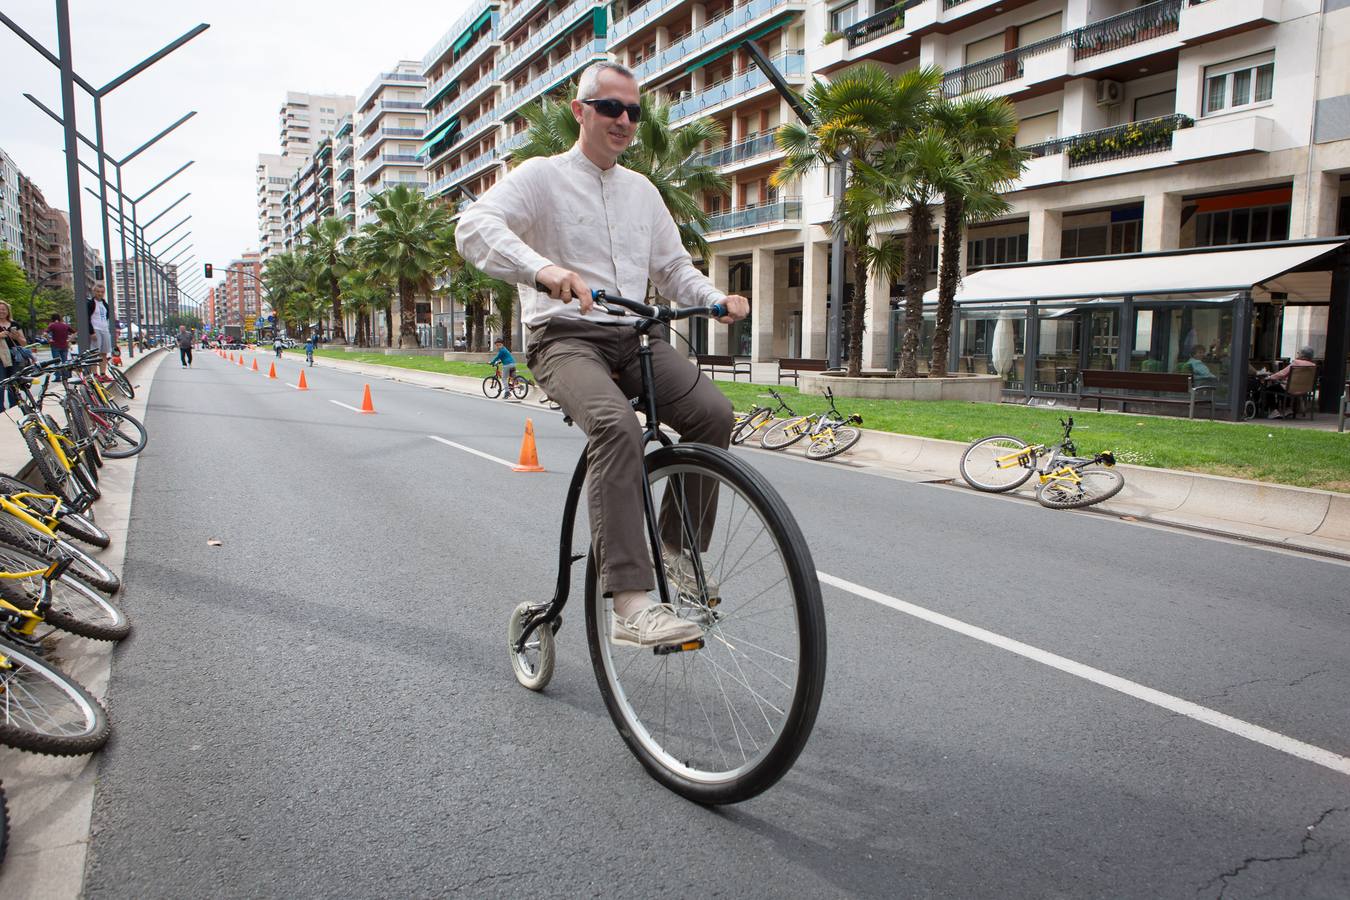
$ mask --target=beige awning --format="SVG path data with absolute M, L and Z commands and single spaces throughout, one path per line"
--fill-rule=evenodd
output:
M 1034 300 L 1066 300 L 1133 295 L 1197 294 L 1244 291 L 1268 282 L 1345 245 L 1344 238 L 1229 249 L 1202 249 L 1133 256 L 1029 263 L 984 269 L 964 277 L 956 295 L 956 304 L 970 304 Z M 925 303 L 937 303 L 937 290 L 930 290 L 924 294 Z

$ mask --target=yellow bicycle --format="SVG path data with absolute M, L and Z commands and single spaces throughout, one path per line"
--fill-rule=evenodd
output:
M 100 590 L 115 594 L 120 588 L 120 579 L 102 562 L 56 533 L 55 518 L 39 515 L 22 501 L 33 495 L 25 493 L 11 494 L 0 492 L 0 552 L 8 545 L 49 560 L 70 558 L 72 573 Z
M 1106 451 L 1090 457 L 1080 457 L 1071 436 L 1074 422 L 1071 416 L 1067 421 L 1060 420 L 1064 435 L 1057 445 L 1030 444 L 1008 435 L 993 435 L 973 442 L 964 451 L 959 464 L 962 477 L 971 486 L 980 491 L 998 493 L 1010 491 L 1022 485 L 1034 475 L 1038 478 L 1036 497 L 1042 505 L 1057 509 L 1086 507 L 1106 500 L 1118 493 L 1124 486 L 1123 476 L 1114 468 L 1115 460 L 1113 453 Z

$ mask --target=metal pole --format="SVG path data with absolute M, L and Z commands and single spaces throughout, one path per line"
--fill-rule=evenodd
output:
M 93 97 L 96 151 L 98 160 L 99 195 L 102 226 L 102 239 L 105 264 L 105 282 L 106 296 L 113 318 L 116 319 L 117 301 L 115 278 L 107 277 L 112 269 L 109 215 L 103 134 L 101 95 L 97 94 Z
M 132 269 L 128 267 L 127 252 L 126 219 L 124 214 L 121 171 L 121 165 L 115 165 L 117 181 L 116 189 L 118 204 L 118 216 L 123 278 L 127 281 L 134 281 L 131 274 Z M 132 315 L 132 304 L 130 298 L 124 298 L 123 302 L 122 319 L 129 323 Z M 128 327 L 129 358 L 134 358 L 135 353 L 134 346 L 135 342 L 130 337 L 130 331 Z M 139 296 L 139 290 L 135 296 Z
M 89 317 L 85 302 L 90 295 L 84 257 L 83 229 L 78 166 L 78 142 L 74 93 L 75 81 L 68 0 L 56 0 L 60 77 L 63 112 L 69 215 L 78 346 L 86 352 L 91 345 Z

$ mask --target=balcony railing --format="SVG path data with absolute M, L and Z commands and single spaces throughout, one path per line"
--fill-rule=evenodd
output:
M 485 32 L 485 36 L 474 43 L 465 54 L 429 86 L 425 93 L 423 102 L 425 106 L 431 106 L 450 85 L 460 77 L 467 68 L 481 58 L 482 52 L 497 41 L 500 31 L 498 27 L 492 26 Z
M 452 44 L 491 6 L 496 5 L 497 0 L 476 0 L 461 16 L 423 58 L 423 71 L 429 69 Z
M 472 122 L 462 125 L 459 135 L 451 142 L 447 146 L 459 145 L 475 138 L 491 127 L 497 127 L 500 123 L 499 113 L 504 108 L 499 105 L 487 111 L 481 116 Z
M 502 153 L 507 153 L 515 150 L 527 143 L 529 138 L 529 130 L 526 129 L 511 136 L 500 144 L 499 148 Z
M 500 33 L 506 34 L 540 8 L 545 0 L 523 0 L 501 19 Z
M 762 71 L 753 67 L 672 105 L 670 115 L 671 122 L 698 114 L 716 105 L 769 84 Z M 788 78 L 800 78 L 806 76 L 805 53 L 801 50 L 794 50 L 776 56 L 772 61 L 781 73 Z
M 1192 127 L 1194 121 L 1185 115 L 1177 114 L 1116 126 L 1027 146 L 1023 148 L 1031 157 L 1036 158 L 1066 153 L 1071 167 L 1162 152 L 1171 148 L 1173 133 L 1180 129 Z
M 428 122 L 426 126 L 426 133 L 430 134 L 451 118 L 458 115 L 482 94 L 484 90 L 495 84 L 495 73 L 486 74 L 438 112 Z
M 1048 38 L 988 59 L 947 72 L 943 81 L 944 94 L 950 97 L 999 85 L 1022 77 L 1026 59 L 1068 46 L 1073 48 L 1077 60 L 1113 50 L 1176 31 L 1183 0 L 1158 0 L 1152 3 L 1093 24 Z
M 609 24 L 609 41 L 612 46 L 620 42 L 632 34 L 643 25 L 680 4 L 684 0 L 649 0 L 646 4 L 630 12 L 623 18 Z
M 500 148 L 495 148 L 466 162 L 435 182 L 427 192 L 428 196 L 437 196 L 455 185 L 485 168 L 500 158 L 502 152 Z
M 375 174 L 382 168 L 389 165 L 420 165 L 420 161 L 415 155 L 407 154 L 382 154 L 362 169 L 358 175 L 358 180 L 364 182 Z
M 768 224 L 800 222 L 802 217 L 802 198 L 796 197 L 769 203 L 750 206 L 711 216 L 705 234 L 752 228 Z
M 866 18 L 843 30 L 850 49 L 879 38 L 887 34 L 903 29 L 904 25 L 904 5 L 897 4 Z
M 421 139 L 424 133 L 422 128 L 382 128 L 377 131 L 358 148 L 357 155 L 363 158 L 369 155 L 381 141 L 388 139 L 406 138 Z
M 734 8 L 707 22 L 679 41 L 672 44 L 632 69 L 640 82 L 690 57 L 708 51 L 721 39 L 749 25 L 786 7 L 798 0 L 753 0 Z
M 697 156 L 693 160 L 695 164 L 720 167 L 742 162 L 757 157 L 777 152 L 781 152 L 774 141 L 774 132 L 765 132 L 733 145 L 721 147 Z
M 343 163 L 339 168 L 337 180 L 341 182 L 351 179 L 354 170 L 351 161 Z
M 503 80 L 516 68 L 530 57 L 539 49 L 557 37 L 567 26 L 576 21 L 584 13 L 589 13 L 594 5 L 593 0 L 575 0 L 546 23 L 523 43 L 506 54 L 499 60 L 494 75 L 499 80 Z
M 507 96 L 498 108 L 504 115 L 531 100 L 539 94 L 559 83 L 592 60 L 605 54 L 605 38 L 596 38 L 543 73 L 530 81 L 522 89 Z

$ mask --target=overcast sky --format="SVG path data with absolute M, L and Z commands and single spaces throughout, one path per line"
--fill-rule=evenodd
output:
M 193 235 L 173 252 L 192 243 L 198 261 L 224 265 L 258 243 L 255 168 L 258 153 L 279 153 L 279 110 L 287 90 L 359 95 L 376 74 L 402 59 L 420 59 L 467 8 L 471 0 L 403 0 L 392 4 L 352 0 L 303 1 L 292 4 L 246 0 L 223 2 L 140 0 L 118 3 L 70 0 L 75 70 L 95 87 L 104 84 L 202 21 L 211 28 L 104 99 L 105 139 L 108 155 L 119 159 L 190 110 L 199 114 L 125 167 L 124 189 L 135 197 L 188 160 L 196 163 L 141 204 L 142 222 L 188 191 L 193 195 L 149 229 L 151 240 L 191 212 L 193 219 L 159 246 L 166 246 L 187 228 Z M 24 173 L 35 180 L 52 206 L 68 208 L 61 128 L 22 96 L 26 91 L 60 114 L 59 71 L 0 23 L 0 143 Z M 55 4 L 50 0 L 0 0 L 3 12 L 56 54 Z M 83 191 L 86 241 L 102 250 L 97 200 Z M 93 138 L 92 104 L 77 88 L 79 131 Z M 97 187 L 96 180 L 81 169 L 81 187 Z M 84 147 L 86 163 L 96 164 L 92 151 Z M 121 257 L 114 230 L 113 257 Z

